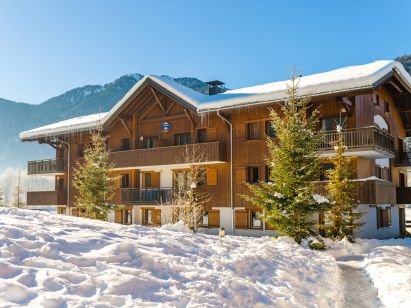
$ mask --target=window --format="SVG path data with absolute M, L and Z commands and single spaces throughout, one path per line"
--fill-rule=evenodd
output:
M 58 207 L 58 214 L 65 215 L 66 213 L 66 208 L 64 207 Z
M 78 153 L 79 157 L 83 157 L 84 155 L 84 151 L 85 153 L 86 148 L 85 144 L 79 144 Z
M 247 167 L 247 181 L 250 183 L 257 183 L 259 180 L 259 168 L 254 166 L 252 167 Z
M 174 145 L 182 145 L 191 144 L 191 135 L 188 131 L 187 133 L 179 133 L 174 135 Z
M 144 137 L 143 140 L 143 148 L 154 148 L 155 146 L 155 142 L 156 144 L 157 137 Z
M 389 103 L 385 101 L 384 104 L 384 112 L 389 114 L 390 112 L 390 107 Z
M 376 177 L 380 179 L 382 179 L 382 169 L 381 167 L 377 165 L 376 168 Z
M 335 168 L 334 164 L 330 163 L 324 163 L 326 164 L 322 164 L 320 171 L 320 181 L 325 181 L 329 180 L 327 176 L 327 171 Z
M 390 227 L 391 225 L 391 207 L 382 208 L 378 207 L 376 208 L 377 214 L 377 228 L 381 228 Z
M 265 181 L 268 182 L 270 181 L 270 175 L 271 171 L 270 167 L 266 165 L 265 168 Z
M 252 228 L 262 228 L 262 222 L 259 217 L 257 211 L 251 211 L 251 218 L 252 218 L 251 220 Z
M 130 209 L 124 209 L 123 212 L 123 224 L 131 224 L 132 222 L 132 210 Z
M 207 170 L 205 169 L 201 169 L 203 170 L 199 170 L 198 175 L 197 184 L 196 182 L 197 186 L 203 186 L 207 184 Z
M 378 94 L 373 94 L 372 97 L 373 102 L 375 106 L 379 106 L 380 104 L 380 99 Z
M 205 212 L 202 219 L 202 225 L 204 226 L 208 226 L 208 212 Z
M 276 132 L 274 127 L 273 126 L 273 121 L 266 121 L 265 124 L 265 134 L 268 136 L 273 138 L 276 137 Z
M 176 171 L 174 174 L 174 186 L 181 188 L 185 188 L 184 187 L 188 188 L 191 186 L 192 182 L 192 178 L 194 174 L 188 170 L 184 170 L 182 171 Z M 207 185 L 207 170 L 203 169 L 198 171 L 198 176 L 196 180 L 196 185 L 198 186 L 202 186 Z
M 128 138 L 124 138 L 122 139 L 121 140 L 121 151 L 126 151 L 130 150 L 130 139 Z
M 259 127 L 258 122 L 251 122 L 246 124 L 248 125 L 246 126 L 247 130 L 247 140 L 255 140 L 259 139 Z
M 122 174 L 121 177 L 121 187 L 124 188 L 129 188 L 129 174 Z
M 197 130 L 197 142 L 199 143 L 203 143 L 207 142 L 207 129 L 203 128 Z
M 148 173 L 144 173 L 144 184 L 145 188 L 152 187 L 152 174 L 147 172 Z
M 144 225 L 150 225 L 152 222 L 152 210 L 150 209 L 148 209 L 144 211 Z
M 321 130 L 324 131 L 332 131 L 336 130 L 337 125 L 344 127 L 347 120 L 347 117 L 345 116 L 341 117 L 333 116 L 331 117 L 325 117 L 321 119 Z

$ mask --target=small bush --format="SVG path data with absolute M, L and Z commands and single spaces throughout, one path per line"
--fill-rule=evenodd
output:
M 327 250 L 326 244 L 323 242 L 317 242 L 309 241 L 308 245 L 311 250 L 323 251 Z

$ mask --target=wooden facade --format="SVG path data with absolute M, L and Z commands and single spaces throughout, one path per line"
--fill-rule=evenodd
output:
M 128 210 L 138 205 L 141 212 L 141 223 L 145 225 L 161 225 L 161 204 L 169 198 L 173 183 L 173 173 L 182 168 L 188 168 L 180 162 L 188 148 L 194 144 L 205 154 L 201 164 L 210 176 L 204 185 L 196 188 L 210 193 L 210 201 L 208 205 L 208 227 L 219 227 L 221 218 L 219 209 L 230 207 L 230 164 L 233 163 L 233 205 L 235 209 L 235 227 L 239 229 L 260 229 L 259 224 L 253 217 L 255 208 L 242 197 L 249 192 L 245 184 L 248 179 L 249 170 L 253 170 L 259 181 L 264 181 L 267 177 L 266 160 L 267 156 L 266 139 L 270 108 L 279 110 L 281 102 L 276 102 L 222 110 L 221 115 L 232 124 L 233 160 L 230 160 L 230 128 L 217 112 L 196 113 L 180 103 L 170 95 L 150 84 L 133 96 L 132 100 L 104 127 L 104 134 L 108 136 L 107 147 L 111 152 L 110 157 L 115 166 L 115 174 L 126 179 L 116 195 L 114 203 L 122 207 L 116 210 L 114 220 L 120 223 L 131 223 Z M 317 129 L 323 137 L 319 150 L 327 164 L 327 155 L 332 155 L 336 132 L 327 126 L 336 118 L 343 119 L 345 140 L 359 179 L 373 178 L 373 180 L 363 181 L 358 193 L 359 200 L 365 204 L 396 204 L 405 190 L 396 188 L 404 185 L 403 180 L 407 170 L 402 167 L 411 165 L 411 161 L 404 153 L 405 126 L 391 89 L 383 85 L 375 89 L 359 92 L 314 97 L 312 103 L 312 109 L 318 109 L 321 114 Z M 31 204 L 65 204 L 69 207 L 74 207 L 76 192 L 72 184 L 73 168 L 81 159 L 82 150 L 90 141 L 89 133 L 83 133 L 60 136 L 70 147 L 60 143 L 57 159 L 49 162 L 29 162 L 30 174 L 54 173 L 62 172 L 56 176 L 56 191 L 44 196 L 42 200 L 38 193 L 29 193 Z M 378 122 L 382 119 L 388 127 L 381 127 Z M 319 182 L 319 193 L 323 190 L 324 184 Z M 70 191 L 65 199 L 61 196 Z M 381 166 L 381 160 L 387 160 Z

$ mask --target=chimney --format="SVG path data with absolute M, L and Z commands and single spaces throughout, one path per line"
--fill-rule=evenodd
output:
M 206 82 L 210 88 L 208 89 L 209 95 L 213 95 L 225 92 L 226 90 L 227 89 L 223 86 L 225 83 L 218 80 L 214 80 L 212 81 Z

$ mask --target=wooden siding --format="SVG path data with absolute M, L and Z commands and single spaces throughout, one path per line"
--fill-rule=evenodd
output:
M 115 165 L 116 168 L 138 167 L 148 166 L 167 165 L 177 164 L 183 160 L 185 156 L 193 145 L 184 145 L 180 146 L 175 146 L 134 150 L 128 151 L 112 152 L 110 155 L 112 161 Z M 222 142 L 210 142 L 206 143 L 196 144 L 195 147 L 198 148 L 199 153 L 204 153 L 204 162 L 225 162 L 227 158 L 225 146 Z
M 53 173 L 59 173 L 64 172 L 67 168 L 67 164 L 64 160 L 60 159 L 48 159 L 44 160 L 30 161 L 28 163 L 28 175 L 42 174 Z
M 369 181 L 359 181 L 358 184 L 359 185 L 357 197 L 361 205 L 362 204 L 396 204 L 397 200 L 396 195 L 396 187 L 392 182 L 376 180 L 371 180 Z M 317 182 L 317 193 L 324 196 L 326 195 L 326 189 L 325 187 L 327 182 Z
M 67 197 L 66 199 L 67 194 L 66 191 L 39 191 L 35 192 L 28 192 L 27 195 L 27 206 L 42 205 L 66 205 Z

